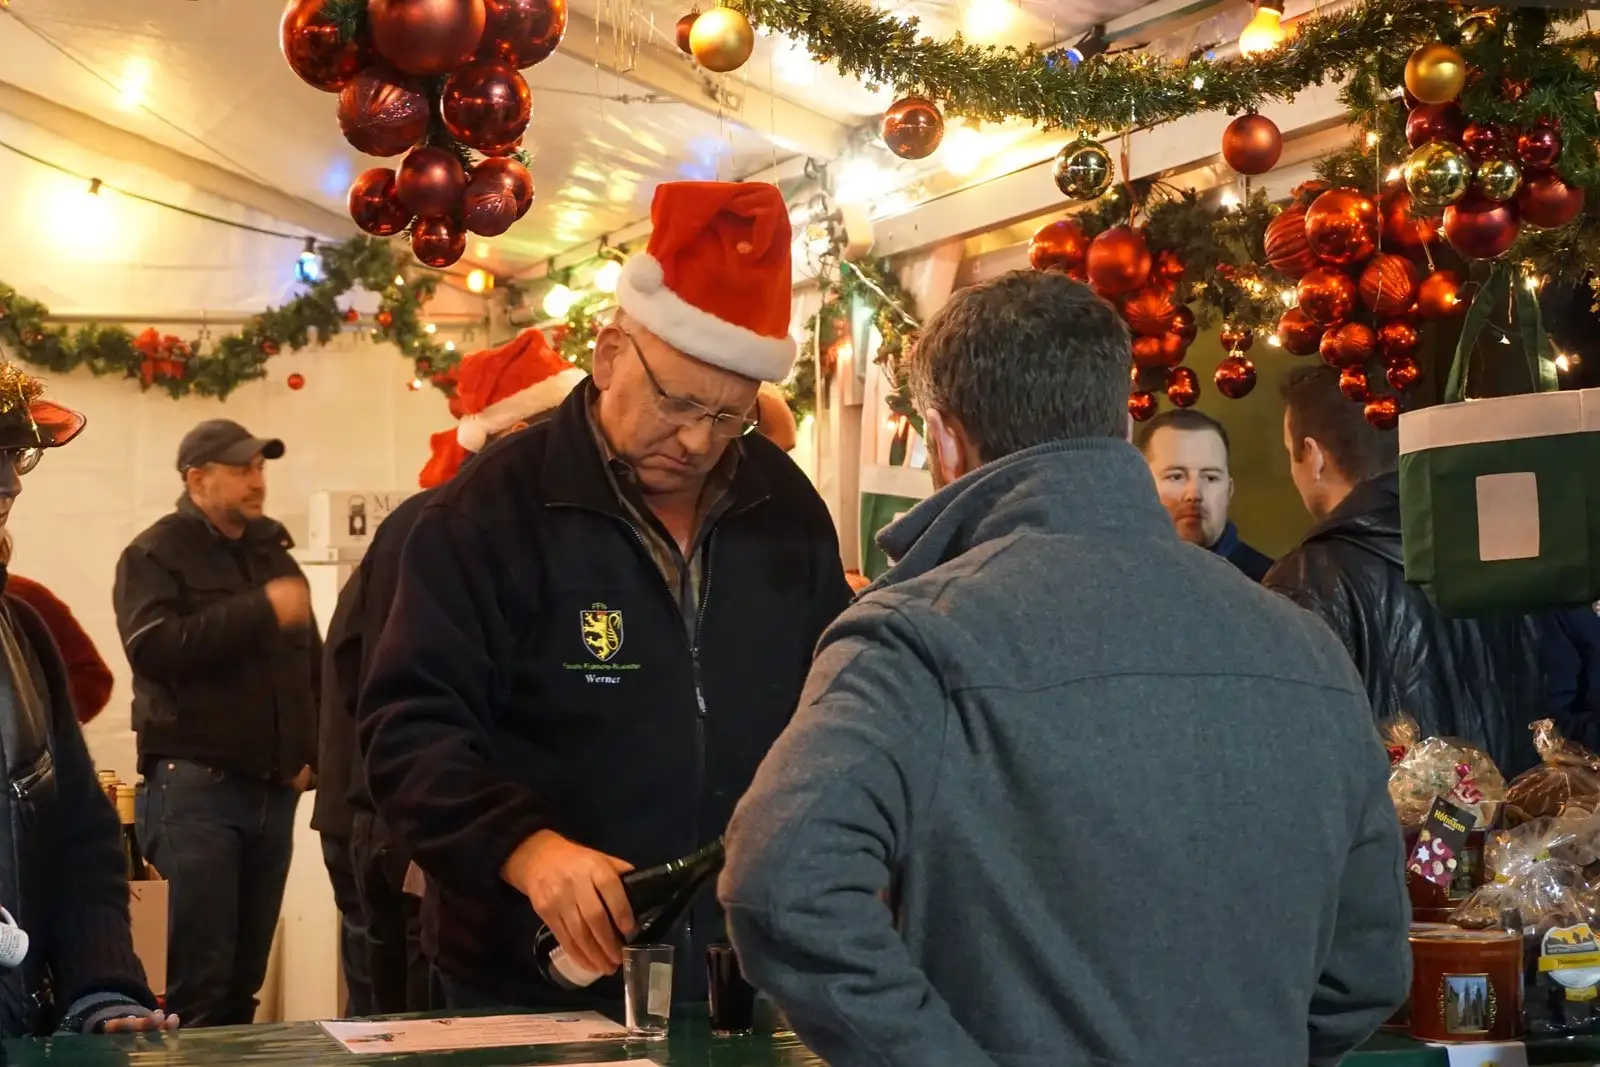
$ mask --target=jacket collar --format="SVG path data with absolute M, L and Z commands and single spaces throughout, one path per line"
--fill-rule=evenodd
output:
M 895 564 L 879 583 L 888 584 L 913 578 L 988 542 L 1025 532 L 1091 536 L 1177 539 L 1176 532 L 1154 489 L 1147 465 L 1136 449 L 1125 441 L 1107 438 L 1089 438 L 1043 444 L 988 464 L 937 491 L 879 534 L 878 544 Z
M 1344 540 L 1357 545 L 1398 565 L 1402 564 L 1400 504 L 1398 474 L 1391 472 L 1378 475 L 1356 485 L 1344 500 L 1320 523 L 1307 534 L 1302 543 L 1327 540 Z
M 264 517 L 249 522 L 238 542 L 273 542 L 288 548 L 293 547 L 293 543 L 285 528 L 278 521 Z M 235 541 L 222 534 L 185 491 L 178 499 L 176 509 L 179 515 L 189 520 L 201 523 L 214 537 L 227 542 Z
M 546 506 L 575 506 L 626 520 L 624 506 L 610 486 L 603 456 L 591 429 L 589 406 L 597 390 L 590 379 L 571 391 L 549 421 L 549 440 L 541 473 Z M 743 510 L 765 500 L 771 493 L 770 479 L 751 460 L 747 450 L 737 464 L 730 488 L 730 513 Z M 729 447 L 742 448 L 744 442 L 736 440 Z
M 1240 544 L 1240 540 L 1235 523 L 1230 520 L 1217 540 L 1210 547 L 1211 552 L 1226 559 Z

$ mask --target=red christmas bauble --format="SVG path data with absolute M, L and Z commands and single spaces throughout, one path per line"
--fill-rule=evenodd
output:
M 1294 356 L 1308 356 L 1317 352 L 1325 329 L 1298 306 L 1289 309 L 1280 317 L 1276 331 L 1283 348 Z
M 1465 198 L 1445 209 L 1442 228 L 1445 238 L 1456 251 L 1469 259 L 1494 259 L 1504 254 L 1516 240 L 1520 227 L 1515 203 L 1499 203 L 1470 192 Z
M 1122 313 L 1132 332 L 1138 335 L 1160 337 L 1172 329 L 1176 308 L 1167 289 L 1147 285 L 1129 295 L 1122 305 Z
M 410 221 L 413 214 L 402 205 L 397 196 L 395 170 L 388 168 L 373 168 L 361 173 L 349 189 L 347 202 L 350 215 L 360 229 L 375 236 L 386 237 L 399 233 Z
M 387 310 L 380 310 L 375 316 L 375 322 L 380 329 L 388 329 L 393 323 L 393 316 L 391 312 Z
M 467 230 L 480 236 L 495 237 L 505 233 L 518 218 L 518 202 L 514 192 L 498 174 L 490 173 L 480 174 L 479 168 L 475 168 L 462 196 L 461 219 Z
M 1418 290 L 1417 312 L 1424 318 L 1446 318 L 1465 313 L 1467 303 L 1460 298 L 1461 281 L 1453 271 L 1441 270 L 1433 273 L 1423 280 Z
M 1408 115 L 1406 125 L 1406 140 L 1412 149 L 1434 140 L 1456 143 L 1461 140 L 1466 124 L 1465 118 L 1458 104 L 1452 102 L 1443 104 L 1424 104 L 1412 109 Z
M 354 324 L 359 321 L 360 313 L 354 308 L 348 308 L 344 313 L 344 320 L 348 323 Z
M 1292 206 L 1283 211 L 1268 224 L 1264 236 L 1264 247 L 1269 265 L 1296 282 L 1319 264 L 1307 241 L 1304 208 Z
M 280 24 L 280 46 L 287 63 L 298 77 L 318 90 L 337 92 L 352 81 L 372 60 L 370 41 L 364 34 L 349 42 L 342 42 L 338 26 L 324 14 L 327 0 L 290 0 L 284 11 Z
M 1363 403 L 1370 397 L 1370 386 L 1367 372 L 1362 367 L 1350 367 L 1342 370 L 1339 381 L 1339 387 L 1342 394 L 1349 400 L 1359 403 Z
M 466 231 L 453 219 L 446 216 L 419 219 L 413 228 L 411 243 L 413 252 L 418 260 L 428 266 L 441 269 L 452 265 L 464 255 L 466 244 Z
M 1585 195 L 1581 186 L 1566 183 L 1553 171 L 1526 177 L 1520 188 L 1515 201 L 1521 220 L 1530 225 L 1547 229 L 1563 226 L 1575 219 L 1583 210 Z
M 1160 368 L 1168 365 L 1162 350 L 1162 338 L 1152 336 L 1134 336 L 1131 342 L 1131 354 L 1135 365 L 1140 368 Z
M 1254 334 L 1249 328 L 1232 323 L 1225 323 L 1219 332 L 1219 339 L 1225 351 L 1231 353 L 1248 351 L 1252 347 Z
M 1397 391 L 1403 391 L 1412 387 L 1420 380 L 1422 373 L 1420 365 L 1414 357 L 1402 356 L 1388 363 L 1385 376 L 1390 386 Z
M 1425 246 L 1437 238 L 1437 228 L 1433 220 L 1415 213 L 1413 199 L 1402 183 L 1384 195 L 1382 207 L 1382 246 L 1385 250 L 1415 258 L 1423 258 Z
M 1346 320 L 1356 305 L 1357 286 L 1347 273 L 1329 267 L 1318 267 L 1306 274 L 1300 281 L 1297 288 L 1299 308 L 1325 327 L 1333 326 Z
M 1089 242 L 1078 222 L 1072 219 L 1062 219 L 1047 224 L 1034 233 L 1029 243 L 1029 263 L 1035 270 L 1056 270 L 1069 273 L 1082 271 L 1084 264 Z
M 381 64 L 367 69 L 344 87 L 339 96 L 338 117 L 345 139 L 361 153 L 380 157 L 394 156 L 412 147 L 426 132 L 429 120 L 429 101 L 418 83 Z
M 1128 401 L 1128 410 L 1131 417 L 1136 421 L 1147 421 L 1156 414 L 1158 406 L 1158 400 L 1153 392 L 1141 390 L 1137 390 L 1130 393 Z
M 1324 336 L 1318 351 L 1325 363 L 1339 368 L 1360 367 L 1373 355 L 1376 345 L 1376 335 L 1370 327 L 1360 323 L 1346 323 L 1336 329 L 1330 329 Z
M 1362 271 L 1359 282 L 1359 293 L 1362 304 L 1379 316 L 1385 318 L 1403 314 L 1415 300 L 1418 272 L 1414 264 L 1403 256 L 1381 252 L 1373 257 Z
M 1240 116 L 1232 121 L 1224 132 L 1221 145 L 1223 157 L 1234 170 L 1243 175 L 1259 175 L 1271 170 L 1281 157 L 1283 142 L 1280 130 L 1271 120 L 1258 114 L 1253 113 Z
M 1380 430 L 1390 430 L 1397 426 L 1400 412 L 1398 402 L 1392 394 L 1367 399 L 1364 410 L 1364 417 L 1369 424 Z
M 908 97 L 897 101 L 887 110 L 882 121 L 881 132 L 884 142 L 897 157 L 908 160 L 917 160 L 929 156 L 940 146 L 945 130 L 945 121 L 937 106 L 932 101 L 919 97 Z
M 699 14 L 696 10 L 680 17 L 676 24 L 675 31 L 675 39 L 678 47 L 684 54 L 692 56 L 691 33 L 694 23 L 698 18 Z
M 568 18 L 567 0 L 484 0 L 486 17 L 484 31 L 476 54 L 479 59 L 500 59 L 519 69 L 525 69 L 541 62 L 557 50 L 566 30 Z
M 1504 155 L 1510 147 L 1501 128 L 1495 124 L 1474 122 L 1467 125 L 1462 132 L 1460 139 L 1461 146 L 1475 162 Z
M 1178 407 L 1185 408 L 1193 406 L 1198 401 L 1200 390 L 1198 376 L 1191 368 L 1180 366 L 1174 368 L 1170 373 L 1166 390 L 1168 400 Z
M 1256 369 L 1252 361 L 1242 356 L 1230 356 L 1220 362 L 1214 374 L 1214 383 L 1221 394 L 1228 399 L 1240 399 L 1249 394 L 1255 386 L 1257 378 Z
M 1175 309 L 1170 329 L 1172 333 L 1180 337 L 1185 347 L 1193 343 L 1197 336 L 1197 324 L 1193 313 L 1186 305 L 1180 305 Z
M 1371 197 L 1351 189 L 1332 189 L 1319 196 L 1306 211 L 1306 227 L 1307 241 L 1313 253 L 1326 263 L 1343 266 L 1353 265 L 1365 261 L 1377 249 L 1381 228 L 1379 210 Z
M 467 176 L 459 159 L 451 152 L 436 147 L 420 147 L 409 153 L 399 168 L 396 185 L 399 200 L 412 214 L 424 218 L 454 214 L 459 204 L 467 182 Z
M 531 94 L 523 77 L 512 65 L 500 59 L 476 62 L 452 74 L 445 83 L 441 98 L 441 117 L 450 134 L 469 147 L 491 154 L 502 154 L 514 142 L 521 138 L 531 117 Z
M 368 21 L 377 51 L 399 70 L 419 76 L 435 76 L 449 73 L 467 62 L 482 42 L 486 21 L 485 0 L 368 0 Z
M 1417 347 L 1420 341 L 1420 335 L 1415 325 L 1405 319 L 1396 319 L 1382 324 L 1378 329 L 1378 339 L 1380 355 L 1387 361 L 1408 357 Z
M 1184 359 L 1191 340 L 1182 333 L 1175 330 L 1162 335 L 1160 339 L 1160 345 L 1161 359 L 1164 366 L 1171 367 L 1178 365 Z
M 1518 136 L 1516 143 L 1516 155 L 1525 170 L 1537 173 L 1554 167 L 1560 158 L 1562 147 L 1561 137 L 1557 131 L 1548 125 L 1539 125 L 1525 131 Z
M 527 214 L 535 198 L 534 182 L 528 169 L 514 159 L 494 157 L 479 162 L 472 170 L 472 179 L 486 181 L 491 175 L 503 182 L 516 198 L 517 206 L 516 219 L 520 219 Z
M 288 388 L 294 391 L 298 391 L 302 389 L 307 382 L 303 374 L 296 372 L 288 375 L 286 382 Z
M 1143 234 L 1125 225 L 1105 230 L 1090 243 L 1086 259 L 1087 279 L 1098 291 L 1115 296 L 1130 292 L 1147 283 L 1152 264 L 1152 258 Z

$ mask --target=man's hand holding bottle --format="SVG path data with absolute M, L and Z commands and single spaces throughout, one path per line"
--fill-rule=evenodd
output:
M 543 829 L 523 842 L 502 867 L 502 878 L 527 897 L 537 914 L 575 964 L 596 974 L 612 974 L 621 966 L 623 940 L 634 932 L 635 918 L 620 876 L 634 869 L 630 863 L 577 844 L 555 832 Z

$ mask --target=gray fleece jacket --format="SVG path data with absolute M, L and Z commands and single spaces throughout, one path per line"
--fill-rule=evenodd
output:
M 1363 686 L 1340 642 L 1319 620 L 1175 535 L 1139 453 L 1122 441 L 1092 440 L 1042 446 L 983 467 L 924 501 L 881 537 L 896 566 L 826 633 L 795 718 L 766 759 L 733 818 L 720 894 L 746 974 L 784 1009 L 799 1035 L 833 1067 L 1284 1067 L 1333 1063 L 1372 1033 L 1405 998 L 1410 972 L 1401 842 Z

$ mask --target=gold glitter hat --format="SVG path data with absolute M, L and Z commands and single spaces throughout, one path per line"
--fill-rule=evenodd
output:
M 0 449 L 45 448 L 58 447 L 69 442 L 81 432 L 86 423 L 85 415 L 43 399 L 44 386 L 41 381 L 24 372 L 12 362 L 0 359 Z

